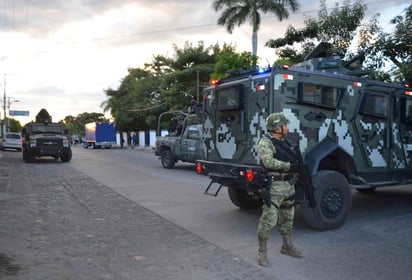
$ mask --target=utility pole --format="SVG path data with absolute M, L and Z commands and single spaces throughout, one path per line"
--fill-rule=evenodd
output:
M 4 75 L 4 85 L 3 83 L 4 88 L 3 105 L 3 111 L 4 117 L 2 129 L 2 135 L 4 136 L 6 132 L 6 72 Z

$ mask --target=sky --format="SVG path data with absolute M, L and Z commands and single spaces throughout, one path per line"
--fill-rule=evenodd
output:
M 235 45 L 238 52 L 251 51 L 252 28 L 247 22 L 229 34 L 225 27 L 217 25 L 217 18 L 221 15 L 212 8 L 212 0 L 0 0 L 0 74 L 1 118 L 4 118 L 4 95 L 6 111 L 10 110 L 29 111 L 29 117 L 14 116 L 22 125 L 33 120 L 42 107 L 48 110 L 54 121 L 58 121 L 69 115 L 76 116 L 85 112 L 104 113 L 101 105 L 107 98 L 104 91 L 109 88 L 117 89 L 121 80 L 127 75 L 127 69 L 143 67 L 145 63 L 150 63 L 156 55 L 174 56 L 173 45 L 182 48 L 186 41 L 195 45 L 202 40 L 206 46 L 226 43 Z M 289 24 L 297 28 L 302 27 L 305 19 L 316 16 L 319 9 L 319 0 L 300 0 L 300 11 L 281 22 L 272 14 L 263 14 L 258 36 L 258 54 L 263 65 L 273 64 L 276 59 L 274 50 L 263 46 L 267 40 L 282 37 Z M 374 14 L 381 13 L 380 25 L 391 27 L 389 20 L 398 15 L 409 5 L 406 0 L 364 0 L 368 7 L 365 22 Z M 333 8 L 335 1 L 327 0 L 327 6 Z

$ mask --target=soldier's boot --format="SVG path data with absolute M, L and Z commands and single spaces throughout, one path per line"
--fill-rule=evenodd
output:
M 268 262 L 267 255 L 267 239 L 259 238 L 258 239 L 258 245 L 259 245 L 257 257 L 257 263 L 261 266 L 267 266 Z
M 296 249 L 292 243 L 291 238 L 291 233 L 286 234 L 282 235 L 283 241 L 283 242 L 280 253 L 281 252 L 282 254 L 286 254 L 296 258 L 302 258 L 302 254 L 297 248 Z

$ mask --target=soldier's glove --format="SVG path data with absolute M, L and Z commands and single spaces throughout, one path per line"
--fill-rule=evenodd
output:
M 306 164 L 299 164 L 291 163 L 288 172 L 293 173 L 298 173 L 302 170 L 305 165 Z

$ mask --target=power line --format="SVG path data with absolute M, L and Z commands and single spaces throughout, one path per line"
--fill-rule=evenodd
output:
M 218 27 L 217 23 L 206 23 L 208 24 L 195 25 L 179 27 L 166 29 L 155 30 L 128 34 L 123 34 L 111 36 L 95 38 L 92 40 L 106 40 L 124 38 L 137 37 L 141 36 L 157 34 L 173 32 L 179 31 L 199 29 L 203 28 Z M 374 1 L 366 2 L 363 4 L 367 5 L 375 5 L 389 2 L 386 0 L 382 0 L 380 1 Z M 321 11 L 318 9 L 314 10 L 311 10 L 294 13 L 294 15 L 307 14 L 315 13 Z M 392 0 L 391 2 L 402 2 L 405 0 Z M 276 16 L 265 16 L 267 17 L 262 17 L 263 19 L 268 18 L 273 18 Z M 331 8 L 326 9 L 331 10 L 335 8 L 335 7 Z

